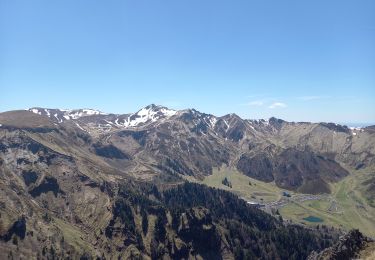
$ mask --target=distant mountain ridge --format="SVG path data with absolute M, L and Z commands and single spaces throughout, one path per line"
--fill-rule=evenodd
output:
M 115 155 L 129 160 L 124 165 L 125 169 L 135 174 L 145 174 L 138 167 L 141 162 L 147 172 L 167 171 L 179 175 L 190 175 L 199 179 L 212 173 L 213 167 L 220 167 L 224 164 L 260 181 L 274 182 L 281 188 L 309 193 L 330 193 L 329 183 L 338 181 L 348 175 L 347 167 L 355 169 L 375 166 L 375 143 L 373 127 L 359 128 L 351 128 L 333 123 L 289 122 L 275 118 L 255 120 L 243 119 L 235 114 L 228 114 L 220 117 L 200 112 L 194 109 L 174 110 L 151 104 L 134 113 L 124 114 L 110 114 L 91 109 L 59 110 L 60 109 L 32 108 L 28 110 L 34 113 L 50 120 L 49 127 L 69 127 L 90 137 L 90 142 L 86 144 L 88 150 L 95 152 L 110 159 Z
M 50 117 L 51 119 L 60 123 L 67 120 L 72 120 L 79 119 L 83 117 L 94 116 L 98 119 L 101 119 L 106 121 L 110 124 L 121 127 L 132 127 L 149 122 L 154 122 L 158 119 L 174 115 L 177 111 L 163 107 L 152 104 L 140 109 L 137 113 L 121 114 L 110 114 L 104 113 L 98 110 L 92 109 L 54 109 L 34 107 L 27 110 L 40 115 L 44 115 Z
M 227 125 L 225 118 L 233 118 L 235 117 L 248 123 L 252 128 L 271 125 L 276 127 L 281 125 L 283 123 L 290 123 L 288 122 L 274 117 L 267 119 L 244 119 L 233 113 L 218 117 L 214 115 L 202 113 L 194 109 L 174 110 L 160 105 L 150 104 L 134 113 L 116 114 L 110 113 L 106 113 L 93 109 L 55 109 L 36 107 L 34 107 L 27 110 L 37 114 L 47 116 L 52 120 L 58 123 L 64 122 L 68 120 L 76 120 L 88 122 L 102 126 L 106 129 L 114 127 L 121 128 L 138 127 L 157 122 L 159 120 L 167 119 L 175 115 L 181 115 L 190 112 L 194 114 L 204 115 L 204 123 L 211 127 L 215 126 L 219 119 Z M 349 127 L 345 125 L 341 125 L 336 123 L 317 123 L 325 126 L 331 129 L 335 128 L 339 131 L 353 132 L 360 131 L 367 127 Z M 295 124 L 308 124 L 308 122 L 289 122 Z

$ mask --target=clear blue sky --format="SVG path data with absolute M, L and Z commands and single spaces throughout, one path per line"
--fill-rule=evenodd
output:
M 312 0 L 308 1 L 274 0 L 150 0 L 114 1 L 72 0 L 55 1 L 23 0 L 0 0 L 0 111 L 26 108 L 34 106 L 68 108 L 88 107 L 116 113 L 132 112 L 150 103 L 155 103 L 178 109 L 192 107 L 204 112 L 220 115 L 232 112 L 246 118 L 267 118 L 271 116 L 298 121 L 375 122 L 375 0 Z

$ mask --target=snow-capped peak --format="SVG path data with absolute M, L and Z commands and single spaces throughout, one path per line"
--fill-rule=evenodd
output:
M 160 119 L 167 118 L 171 117 L 177 113 L 177 111 L 169 109 L 168 108 L 152 104 L 143 108 L 137 112 L 131 115 L 126 119 L 122 122 L 117 121 L 117 125 L 120 125 L 126 127 L 134 127 L 139 125 L 142 124 L 148 123 L 155 122 Z
M 165 107 L 152 104 L 150 105 L 145 107 L 138 111 L 137 114 L 141 116 L 150 116 L 154 119 L 155 115 L 159 114 L 159 116 L 164 116 L 169 117 L 174 115 L 178 112 L 177 111 L 169 109 Z

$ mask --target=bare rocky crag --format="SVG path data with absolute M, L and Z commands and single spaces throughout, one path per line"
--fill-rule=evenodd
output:
M 366 248 L 375 246 L 375 242 L 373 240 L 366 237 L 361 233 L 357 230 L 353 230 L 341 237 L 337 243 L 331 247 L 325 249 L 319 253 L 315 252 L 311 253 L 307 260 L 341 260 L 360 259 L 364 259 L 372 256 L 363 254 Z

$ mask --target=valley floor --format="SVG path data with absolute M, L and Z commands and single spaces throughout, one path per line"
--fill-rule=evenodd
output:
M 353 229 L 358 229 L 365 234 L 371 237 L 375 237 L 375 209 L 368 201 L 364 195 L 364 189 L 361 184 L 375 174 L 362 171 L 356 171 L 339 182 L 332 185 L 332 194 L 313 195 L 296 193 L 283 190 L 278 187 L 273 183 L 265 183 L 251 178 L 242 174 L 235 170 L 224 167 L 219 169 L 215 169 L 212 175 L 206 177 L 201 183 L 205 184 L 209 186 L 231 191 L 244 199 L 250 204 L 256 204 L 267 212 L 273 214 L 279 214 L 285 219 L 305 225 L 310 226 L 323 225 L 332 226 L 346 230 Z M 229 182 L 231 187 L 227 186 L 222 183 L 226 177 Z

